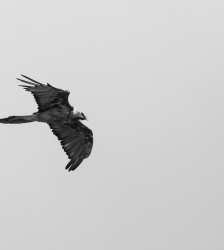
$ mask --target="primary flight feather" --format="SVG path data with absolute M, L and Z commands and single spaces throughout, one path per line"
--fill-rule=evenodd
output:
M 7 118 L 0 119 L 0 123 L 9 124 L 16 124 L 32 122 L 36 121 L 40 122 L 44 122 L 48 124 L 52 130 L 53 133 L 58 137 L 64 150 L 68 156 L 70 160 L 66 167 L 69 171 L 74 170 L 80 165 L 82 161 L 90 155 L 93 145 L 93 134 L 91 130 L 83 124 L 80 120 L 87 120 L 83 113 L 76 110 L 70 105 L 68 101 L 69 91 L 62 90 L 54 87 L 47 83 L 47 85 L 43 84 L 32 79 L 26 76 L 22 75 L 27 80 L 19 79 L 17 80 L 30 85 L 20 85 L 28 91 L 32 93 L 38 105 L 38 112 L 32 114 L 27 116 L 11 116 Z

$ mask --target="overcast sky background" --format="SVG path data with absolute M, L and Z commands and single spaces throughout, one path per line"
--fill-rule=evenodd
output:
M 32 95 L 19 87 L 16 78 L 23 74 L 44 83 L 48 82 L 56 87 L 70 90 L 69 102 L 88 117 L 86 124 L 94 132 L 94 145 L 92 153 L 74 172 L 68 172 L 64 169 L 69 160 L 47 124 L 35 123 L 16 125 L 0 125 L 1 150 L 0 165 L 0 248 L 7 250 L 62 250 L 78 249 L 83 250 L 134 250 L 138 249 L 169 250 L 224 250 L 224 200 L 223 196 L 224 182 L 224 121 L 223 117 L 224 95 L 224 2 L 215 0 L 157 1 L 130 0 L 34 1 L 17 1 L 2 1 L 0 5 L 0 69 L 0 92 L 1 118 L 11 115 L 27 115 L 37 111 L 37 106 Z

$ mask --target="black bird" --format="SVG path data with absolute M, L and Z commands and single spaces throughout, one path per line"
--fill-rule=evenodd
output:
M 21 85 L 25 90 L 32 93 L 38 105 L 38 112 L 32 114 L 27 116 L 11 116 L 7 118 L 0 119 L 0 123 L 9 124 L 16 124 L 32 122 L 36 121 L 41 122 L 47 123 L 50 127 L 52 131 L 58 138 L 64 150 L 68 156 L 70 160 L 66 167 L 69 171 L 74 170 L 80 165 L 82 161 L 90 155 L 93 145 L 93 134 L 91 130 L 83 124 L 80 120 L 87 120 L 83 113 L 76 110 L 69 104 L 68 99 L 70 92 L 60 89 L 54 87 L 47 83 L 47 85 L 38 82 L 26 76 L 22 75 L 25 78 L 29 80 L 29 81 L 16 78 L 18 80 L 31 85 L 32 86 Z

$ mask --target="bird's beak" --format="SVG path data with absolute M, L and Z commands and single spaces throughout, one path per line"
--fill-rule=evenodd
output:
M 82 114 L 84 113 L 79 113 L 78 115 L 81 119 L 86 120 L 88 119 Z

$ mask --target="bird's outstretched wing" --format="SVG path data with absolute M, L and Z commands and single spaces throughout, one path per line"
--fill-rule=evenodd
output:
M 50 128 L 51 128 L 53 133 L 58 137 L 64 150 L 68 156 L 70 160 L 66 167 L 69 171 L 74 170 L 80 165 L 82 161 L 90 155 L 93 145 L 93 135 L 92 131 L 79 121 L 77 121 L 73 123 L 59 124 L 49 124 Z
M 68 99 L 68 97 L 70 93 L 69 91 L 65 91 L 61 89 L 56 88 L 47 83 L 47 85 L 38 82 L 26 76 L 22 75 L 25 78 L 29 80 L 30 81 L 19 79 L 18 77 L 17 80 L 18 80 L 31 85 L 31 86 L 22 85 L 18 85 L 23 87 L 28 91 L 32 93 L 38 105 L 38 109 L 40 113 L 52 107 L 59 105 L 63 105 L 69 107 L 73 111 L 73 107 L 69 104 Z

